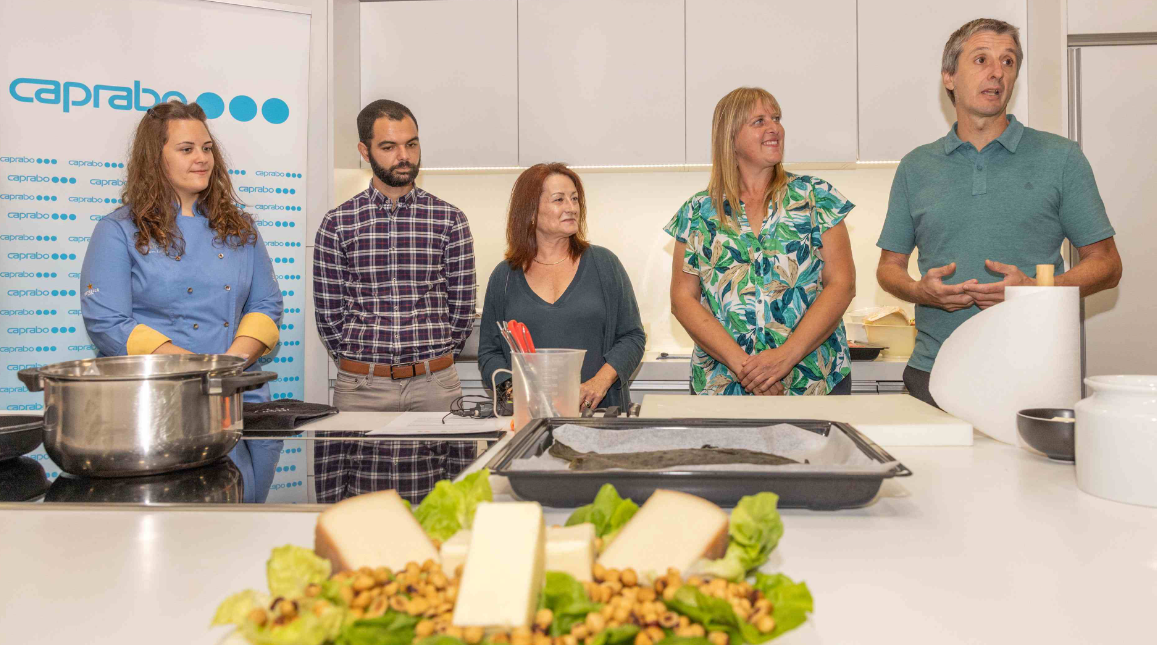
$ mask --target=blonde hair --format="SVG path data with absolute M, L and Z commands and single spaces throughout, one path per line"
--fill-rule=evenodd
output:
M 739 227 L 737 215 L 739 211 L 740 179 L 735 143 L 737 135 L 754 108 L 764 105 L 775 110 L 776 114 L 783 115 L 776 98 L 762 88 L 740 87 L 727 94 L 716 105 L 712 121 L 712 168 L 708 188 L 708 192 L 722 226 L 738 231 Z M 764 195 L 763 208 L 782 199 L 788 182 L 782 162 L 775 164 L 772 178 Z M 730 204 L 731 214 L 727 215 L 724 206 L 725 201 Z

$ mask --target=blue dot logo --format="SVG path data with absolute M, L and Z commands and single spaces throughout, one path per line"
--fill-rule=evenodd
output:
M 224 103 L 222 98 L 214 92 L 204 92 L 197 97 L 195 101 L 204 111 L 208 119 L 215 119 L 221 116 L 224 112 Z
M 233 98 L 229 104 L 229 111 L 233 118 L 242 122 L 247 122 L 252 120 L 257 114 L 257 106 L 255 101 L 249 97 L 244 95 L 240 95 Z
M 261 111 L 265 120 L 273 124 L 280 124 L 285 122 L 289 116 L 289 107 L 283 100 L 276 98 L 272 98 L 265 101 L 262 106 Z

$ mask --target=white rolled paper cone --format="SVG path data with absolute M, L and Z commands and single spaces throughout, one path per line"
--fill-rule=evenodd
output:
M 1022 409 L 1043 407 L 1072 408 L 1080 398 L 1080 344 L 1079 289 L 1075 287 L 1011 287 L 1006 289 L 1006 301 L 979 313 L 956 329 L 940 348 L 930 378 L 930 393 L 942 409 L 995 439 L 1015 445 L 1022 445 L 1016 426 L 1016 413 Z

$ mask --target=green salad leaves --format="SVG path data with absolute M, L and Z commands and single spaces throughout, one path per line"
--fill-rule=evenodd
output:
M 471 527 L 478 503 L 493 501 L 488 469 L 482 469 L 463 478 L 461 482 L 453 483 L 447 480 L 437 482 L 434 489 L 426 496 L 414 511 L 414 515 L 428 535 L 439 542 L 446 541 L 461 529 Z
M 814 612 L 814 600 L 805 582 L 796 583 L 786 575 L 779 573 L 769 575 L 758 573 L 753 586 L 763 594 L 773 605 L 772 615 L 776 625 L 770 636 L 773 638 L 804 623 L 808 613 Z
M 550 630 L 551 637 L 560 637 L 570 633 L 571 627 L 583 621 L 588 613 L 599 611 L 603 606 L 590 600 L 582 584 L 569 574 L 555 571 L 547 571 L 545 575 L 545 584 L 540 597 L 539 608 L 550 609 L 554 615 Z
M 588 522 L 594 524 L 597 536 L 603 538 L 605 544 L 609 544 L 618 533 L 635 514 L 640 509 L 637 504 L 629 499 L 623 499 L 612 484 L 607 483 L 602 486 L 591 504 L 576 509 L 567 520 L 566 527 Z
M 752 571 L 766 563 L 771 552 L 777 545 L 784 532 L 783 523 L 777 510 L 778 496 L 770 492 L 763 492 L 755 495 L 743 497 L 731 513 L 729 525 L 730 542 L 723 558 L 712 561 L 701 561 L 693 568 L 696 573 L 722 578 L 735 582 L 741 581 Z
M 686 585 L 679 588 L 672 599 L 666 603 L 670 609 L 704 625 L 707 631 L 726 631 L 733 643 L 744 642 L 756 645 L 763 643 L 801 625 L 814 609 L 813 600 L 805 582 L 796 583 L 783 574 L 757 574 L 754 587 L 773 603 L 772 617 L 776 624 L 771 632 L 760 632 L 756 627 L 739 617 L 727 601 L 707 595 L 694 586 Z

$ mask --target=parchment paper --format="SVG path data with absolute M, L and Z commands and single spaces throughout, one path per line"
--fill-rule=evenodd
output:
M 553 433 L 555 439 L 580 452 L 592 452 L 607 454 L 693 448 L 701 448 L 706 445 L 722 448 L 743 449 L 774 454 L 793 459 L 802 463 L 774 466 L 741 464 L 700 466 L 681 466 L 671 470 L 686 471 L 720 471 L 881 473 L 891 470 L 898 462 L 879 463 L 863 453 L 847 435 L 834 428 L 827 437 L 787 424 L 749 428 L 714 428 L 674 429 L 650 428 L 623 430 L 610 430 L 568 424 L 556 428 Z M 511 464 L 511 470 L 567 470 L 569 463 L 545 453 L 539 456 L 517 460 Z

